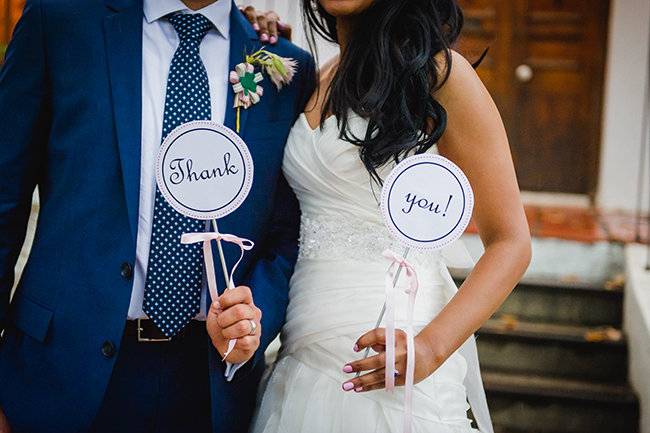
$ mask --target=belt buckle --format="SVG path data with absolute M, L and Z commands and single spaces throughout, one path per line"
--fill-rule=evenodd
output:
M 167 342 L 171 340 L 168 338 L 148 338 L 142 337 L 142 331 L 144 330 L 141 325 L 141 320 L 143 319 L 137 319 L 137 341 L 140 342 Z

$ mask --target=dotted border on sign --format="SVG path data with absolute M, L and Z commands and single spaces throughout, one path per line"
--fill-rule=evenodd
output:
M 173 130 L 165 139 L 160 147 L 156 161 L 156 178 L 158 187 L 166 201 L 178 212 L 182 214 L 196 219 L 203 220 L 219 219 L 233 212 L 240 207 L 243 202 L 247 197 L 252 187 L 254 167 L 251 153 L 243 139 L 232 130 L 221 124 L 211 121 L 194 121 L 183 124 Z M 181 135 L 194 129 L 200 129 L 198 127 L 225 135 L 239 150 L 246 166 L 246 173 L 243 187 L 239 194 L 239 198 L 217 212 L 213 212 L 197 213 L 190 210 L 179 202 L 161 185 L 164 181 L 162 177 L 161 167 L 164 156 L 171 144 Z
M 448 159 L 440 155 L 430 154 L 421 154 L 407 158 L 394 167 L 386 179 L 382 188 L 381 201 L 381 208 L 385 224 L 391 233 L 399 242 L 408 247 L 420 250 L 433 250 L 443 248 L 457 240 L 465 231 L 470 221 L 473 209 L 474 202 L 473 191 L 469 182 L 465 174 L 458 166 Z M 413 165 L 422 162 L 432 162 L 441 165 L 450 170 L 465 189 L 467 211 L 457 226 L 451 233 L 444 242 L 438 242 L 432 241 L 430 245 L 425 246 L 420 243 L 406 241 L 407 237 L 393 228 L 393 224 L 389 217 L 390 213 L 387 207 L 388 197 L 388 193 L 397 177 Z

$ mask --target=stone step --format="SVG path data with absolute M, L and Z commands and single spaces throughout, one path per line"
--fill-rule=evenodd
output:
M 636 397 L 627 385 L 592 383 L 580 381 L 525 375 L 488 372 L 482 373 L 493 422 L 497 432 L 556 433 L 582 433 L 586 432 L 613 433 L 638 433 L 638 403 Z
M 528 374 L 580 380 L 589 380 L 613 383 L 625 383 L 627 379 L 627 347 L 625 339 L 621 331 L 613 328 L 594 328 L 581 326 L 532 323 L 517 320 L 512 317 L 507 316 L 501 319 L 489 319 L 478 332 L 477 344 L 482 368 L 492 371 L 502 371 L 517 374 Z
M 570 282 L 558 280 L 528 279 L 521 281 L 498 310 L 498 314 L 511 314 L 516 316 L 520 319 L 532 322 L 541 322 L 589 326 L 606 326 L 621 327 L 622 321 L 623 290 L 619 288 L 608 290 L 600 283 Z M 458 285 L 463 279 L 463 275 L 455 274 Z

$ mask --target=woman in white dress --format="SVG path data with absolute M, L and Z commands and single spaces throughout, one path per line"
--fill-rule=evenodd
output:
M 387 247 L 401 251 L 384 226 L 378 202 L 381 182 L 399 159 L 417 152 L 438 152 L 455 162 L 467 174 L 475 194 L 474 220 L 486 250 L 457 293 L 445 265 L 454 258 L 452 252 L 412 253 L 409 257 L 417 272 L 420 285 L 415 313 L 415 381 L 412 419 L 414 432 L 455 433 L 474 431 L 468 418 L 468 391 L 474 414 L 483 413 L 480 431 L 491 431 L 471 336 L 505 299 L 524 272 L 530 260 L 530 239 L 504 128 L 495 105 L 467 60 L 450 49 L 462 27 L 462 13 L 453 0 L 303 0 L 303 13 L 312 30 L 341 45 L 341 54 L 321 69 L 319 88 L 292 129 L 285 152 L 283 170 L 300 203 L 302 216 L 299 258 L 290 285 L 290 298 L 280 353 L 266 383 L 252 432 L 394 432 L 402 429 L 406 347 L 405 332 L 396 331 L 396 392 L 384 393 L 385 329 L 373 329 L 384 299 L 384 280 L 389 263 L 380 253 Z M 406 294 L 396 299 L 397 327 L 405 327 Z M 369 346 L 378 351 L 363 361 L 360 352 Z

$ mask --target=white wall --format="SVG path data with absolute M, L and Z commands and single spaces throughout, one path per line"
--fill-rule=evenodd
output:
M 648 375 L 648 367 L 650 363 L 650 290 L 650 271 L 644 270 L 648 251 L 645 245 L 637 244 L 629 244 L 625 246 L 626 264 L 626 285 L 624 303 L 624 330 L 628 338 L 629 361 L 629 381 L 639 397 L 640 421 L 640 433 L 650 433 L 650 375 Z
M 636 205 L 638 191 L 639 159 L 643 128 L 648 122 L 648 118 L 644 118 L 644 104 L 647 100 L 649 91 L 647 87 L 650 25 L 650 0 L 611 0 L 610 24 L 604 95 L 603 125 L 601 147 L 601 158 L 597 202 L 600 207 L 633 210 Z M 649 168 L 646 162 L 643 198 L 644 208 L 648 210 L 648 199 L 650 184 L 648 177 Z

